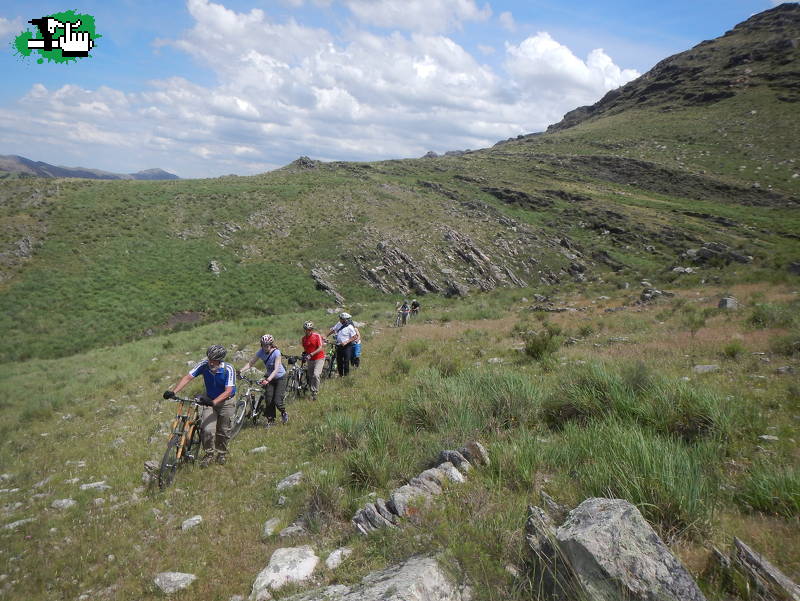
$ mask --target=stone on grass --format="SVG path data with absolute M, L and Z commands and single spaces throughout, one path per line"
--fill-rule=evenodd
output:
M 203 519 L 201 515 L 195 515 L 189 518 L 182 522 L 181 529 L 184 530 L 188 530 L 202 523 Z
M 294 523 L 280 531 L 279 535 L 281 538 L 285 538 L 295 536 L 301 536 L 307 533 L 306 529 L 300 524 Z
M 705 373 L 710 373 L 719 370 L 719 366 L 714 364 L 709 365 L 695 365 L 693 368 L 694 373 L 702 374 Z
M 277 590 L 287 584 L 302 582 L 310 578 L 320 560 L 315 554 L 311 546 L 306 545 L 301 547 L 281 548 L 274 551 L 270 559 L 268 566 L 259 573 L 254 583 L 250 599 L 254 601 L 259 598 L 261 591 Z
M 656 534 L 635 506 L 625 500 L 617 499 L 589 498 L 571 511 L 566 522 L 555 532 L 559 548 L 590 598 L 599 601 L 617 601 L 622 598 L 631 601 L 706 601 L 694 580 Z
M 348 556 L 352 554 L 353 550 L 351 548 L 343 547 L 332 551 L 329 556 L 326 558 L 325 563 L 326 567 L 330 570 L 335 570 Z
M 425 506 L 429 503 L 431 496 L 427 491 L 408 484 L 406 484 L 392 491 L 387 505 L 390 510 L 397 515 L 402 517 L 410 515 L 417 508 L 421 505 Z
M 197 577 L 193 574 L 174 572 L 163 572 L 155 575 L 154 582 L 161 591 L 166 594 L 171 594 L 188 587 L 191 583 L 195 581 Z
M 490 461 L 487 450 L 480 442 L 474 441 L 468 441 L 459 451 L 473 466 L 490 465 Z
M 263 528 L 262 533 L 263 537 L 270 537 L 276 530 L 280 522 L 280 518 L 271 518 L 265 522 Z
M 75 500 L 67 498 L 69 499 L 61 499 L 55 500 L 51 503 L 51 507 L 55 509 L 67 509 L 77 504 Z
M 37 520 L 34 518 L 25 518 L 5 525 L 3 529 L 10 530 L 15 530 L 19 527 L 29 523 L 35 522 Z
M 449 462 L 456 467 L 456 468 L 464 473 L 468 472 L 472 467 L 468 460 L 458 451 L 452 450 L 444 450 L 440 452 L 438 462 L 441 463 Z
M 438 469 L 443 472 L 449 481 L 457 483 L 462 483 L 466 482 L 466 478 L 464 476 L 452 463 L 448 462 L 444 462 L 438 466 Z
M 84 484 L 80 486 L 80 490 L 107 490 L 111 488 L 105 481 L 98 481 L 96 482 Z
M 302 480 L 303 472 L 297 472 L 286 477 L 282 480 L 276 485 L 276 489 L 280 491 L 285 489 L 294 487 L 299 485 Z
M 262 447 L 257 447 L 250 450 L 250 453 L 263 453 L 267 452 L 268 448 L 267 446 L 260 446 Z

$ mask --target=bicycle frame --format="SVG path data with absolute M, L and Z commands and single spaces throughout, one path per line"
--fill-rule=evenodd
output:
M 199 427 L 199 406 L 196 400 L 179 398 L 174 401 L 179 403 L 177 414 L 173 420 L 171 426 L 171 432 L 168 439 L 170 441 L 174 435 L 181 435 L 180 443 L 178 448 L 177 455 L 178 460 L 182 460 L 187 445 L 187 441 L 190 441 L 194 430 Z

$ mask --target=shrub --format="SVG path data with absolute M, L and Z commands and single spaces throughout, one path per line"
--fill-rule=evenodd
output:
M 560 334 L 560 329 L 545 327 L 544 329 L 534 332 L 528 332 L 523 335 L 524 347 L 525 354 L 535 360 L 541 360 L 556 352 L 561 346 L 563 342 L 563 338 Z
M 407 347 L 407 352 L 409 356 L 414 357 L 418 356 L 427 351 L 429 347 L 427 340 L 423 339 L 414 339 L 408 343 Z
M 722 353 L 727 359 L 735 360 L 740 358 L 746 351 L 743 344 L 740 340 L 734 340 L 724 346 Z
M 775 338 L 770 341 L 770 350 L 774 353 L 786 356 L 792 356 L 800 354 L 800 331 L 796 331 L 784 336 L 782 336 Z
M 789 305 L 785 305 L 770 303 L 762 303 L 755 305 L 748 319 L 748 323 L 752 326 L 760 329 L 790 327 L 797 324 L 797 315 L 799 304 L 795 302 Z

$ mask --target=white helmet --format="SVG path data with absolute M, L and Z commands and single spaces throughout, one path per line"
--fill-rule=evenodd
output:
M 274 344 L 274 338 L 272 335 L 266 334 L 262 336 L 260 340 L 261 346 L 266 346 Z
M 351 319 L 351 315 L 350 314 L 346 312 L 343 312 L 339 314 L 339 318 L 341 319 L 345 319 L 346 320 Z

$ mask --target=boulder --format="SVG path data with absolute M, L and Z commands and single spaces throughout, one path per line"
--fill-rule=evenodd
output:
M 336 569 L 346 558 L 352 554 L 353 550 L 351 548 L 343 547 L 335 550 L 326 558 L 325 563 L 326 567 L 330 570 Z
M 731 296 L 726 297 L 722 297 L 719 301 L 718 306 L 721 309 L 734 310 L 738 309 L 738 302 L 736 298 Z
M 203 519 L 201 515 L 195 515 L 183 521 L 181 527 L 182 530 L 188 530 L 202 523 Z
M 299 485 L 302 480 L 303 472 L 297 472 L 286 477 L 282 480 L 276 485 L 276 489 L 279 491 Z
M 321 588 L 288 597 L 284 601 L 470 601 L 472 596 L 469 588 L 453 582 L 448 573 L 439 566 L 435 558 L 429 557 L 414 557 L 401 564 L 367 575 L 360 584 L 349 587 L 338 585 Z
M 290 548 L 280 548 L 274 551 L 270 559 L 268 566 L 259 573 L 254 583 L 250 597 L 251 601 L 265 598 L 263 592 L 278 589 L 289 583 L 303 582 L 311 577 L 319 561 L 313 550 L 309 545 Z
M 161 591 L 166 594 L 171 594 L 186 588 L 198 578 L 194 574 L 175 572 L 163 572 L 155 575 L 154 582 Z
M 262 536 L 265 538 L 270 537 L 276 530 L 280 522 L 280 518 L 271 518 L 265 522 L 262 531 Z
M 469 441 L 459 451 L 473 466 L 490 465 L 490 461 L 488 453 L 485 447 L 480 442 L 474 441 Z
M 468 472 L 472 467 L 468 460 L 458 451 L 452 450 L 444 450 L 439 453 L 438 463 L 444 463 L 449 462 L 459 470 L 464 473 Z
M 625 500 L 617 499 L 589 498 L 571 512 L 566 521 L 555 533 L 559 549 L 576 575 L 578 581 L 589 597 L 598 601 L 617 601 L 621 599 L 632 601 L 705 601 L 704 596 L 691 576 L 652 529 L 635 506 Z
M 459 470 L 455 468 L 453 464 L 449 462 L 445 462 L 440 464 L 437 468 L 438 469 L 445 474 L 446 477 L 449 481 L 457 483 L 462 483 L 466 482 L 466 478 L 464 476 Z
M 420 505 L 426 506 L 430 501 L 431 496 L 429 492 L 408 484 L 406 484 L 394 490 L 391 494 L 387 506 L 393 513 L 401 517 L 407 516 L 414 512 L 412 510 Z

